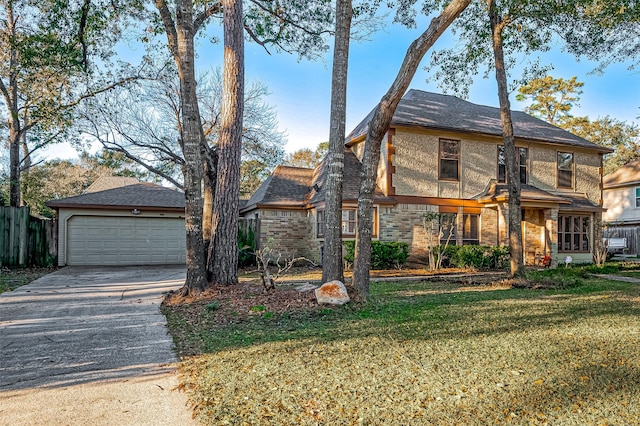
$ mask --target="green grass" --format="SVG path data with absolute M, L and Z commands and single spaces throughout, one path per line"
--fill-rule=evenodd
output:
M 216 321 L 216 310 L 187 315 L 179 308 L 165 310 L 178 352 L 197 354 L 182 361 L 183 379 L 198 418 L 205 424 L 490 424 L 640 424 L 640 333 L 640 285 L 609 281 L 571 272 L 562 275 L 580 279 L 557 290 L 507 289 L 495 286 L 468 286 L 447 282 L 388 282 L 372 284 L 370 303 L 279 314 L 249 316 L 247 320 Z

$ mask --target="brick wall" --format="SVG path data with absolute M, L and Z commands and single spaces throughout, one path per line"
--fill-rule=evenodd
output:
M 265 247 L 265 245 L 270 245 L 276 250 L 280 251 L 284 257 L 290 258 L 302 256 L 307 257 L 310 255 L 309 249 L 309 230 L 310 224 L 306 211 L 290 210 L 260 210 L 260 247 Z

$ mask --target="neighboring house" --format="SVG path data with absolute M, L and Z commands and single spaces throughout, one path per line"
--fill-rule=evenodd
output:
M 608 210 L 603 216 L 603 221 L 608 225 L 605 229 L 605 237 L 609 237 L 615 240 L 616 245 L 627 253 L 636 255 L 640 253 L 639 241 L 640 237 L 640 159 L 628 163 L 603 178 L 603 189 L 604 207 Z
M 58 266 L 71 265 L 132 265 L 181 264 L 185 263 L 186 249 L 186 236 L 184 216 L 184 193 L 150 183 L 141 183 L 130 178 L 108 178 L 91 186 L 98 191 L 88 192 L 82 195 L 49 201 L 47 205 L 56 210 L 58 233 Z
M 428 211 L 443 213 L 446 223 L 453 223 L 454 244 L 508 245 L 508 199 L 501 125 L 499 109 L 470 103 L 455 97 L 414 90 L 410 90 L 400 102 L 382 145 L 377 181 L 378 188 L 374 202 L 375 214 L 374 238 L 383 241 L 403 241 L 408 243 L 414 256 L 425 254 L 427 235 L 423 226 L 423 218 Z M 520 166 L 523 243 L 526 264 L 534 264 L 545 255 L 551 256 L 553 266 L 570 254 L 575 262 L 591 262 L 595 242 L 601 238 L 602 198 L 602 156 L 611 151 L 526 114 L 514 111 L 512 115 Z M 240 213 L 246 218 L 259 219 L 258 232 L 260 245 L 272 240 L 275 247 L 290 255 L 304 255 L 320 261 L 323 243 L 325 161 L 314 170 L 280 166 L 255 193 Z M 347 137 L 346 146 L 343 206 L 343 239 L 354 238 L 360 162 L 371 112 Z

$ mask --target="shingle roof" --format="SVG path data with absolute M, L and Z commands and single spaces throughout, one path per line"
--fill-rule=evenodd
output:
M 502 136 L 502 128 L 499 108 L 474 104 L 453 96 L 433 93 L 412 89 L 407 92 L 399 103 L 390 126 L 422 127 L 496 136 Z M 512 116 L 515 137 L 519 138 L 577 147 L 593 149 L 603 152 L 612 152 L 610 149 L 597 145 L 541 120 L 519 111 L 512 111 Z M 366 134 L 369 123 L 373 116 L 375 109 L 345 138 L 348 143 Z
M 137 183 L 139 184 L 129 185 L 102 191 L 87 193 L 82 195 L 55 200 L 48 201 L 46 206 L 57 208 L 63 207 L 76 208 L 105 208 L 109 207 L 114 208 L 134 208 L 184 209 L 185 205 L 185 200 L 184 193 L 175 190 L 150 183 Z
M 326 189 L 324 184 L 328 173 L 327 157 L 314 169 L 301 168 L 279 165 L 248 200 L 246 206 L 240 210 L 245 212 L 261 206 L 306 208 L 306 206 L 324 201 Z M 357 201 L 359 192 L 359 180 L 360 162 L 351 150 L 345 149 L 344 156 L 343 201 Z M 380 189 L 376 188 L 374 199 L 377 203 L 393 203 L 391 199 L 384 196 Z
M 561 196 L 545 191 L 532 185 L 525 184 L 521 184 L 521 201 L 528 201 L 545 202 L 561 204 L 567 204 L 571 202 L 563 196 L 564 194 Z M 496 202 L 507 201 L 509 192 L 507 183 L 498 183 L 495 179 L 491 179 L 483 192 L 473 197 L 481 203 Z
M 361 163 L 353 152 L 349 149 L 345 149 L 344 154 L 343 196 L 343 201 L 357 201 L 359 197 L 360 181 L 360 173 Z M 324 201 L 326 196 L 325 183 L 328 172 L 328 155 L 315 170 L 312 185 L 312 191 L 309 195 L 308 203 L 313 204 Z M 376 186 L 374 197 L 374 201 L 378 203 L 392 203 L 393 201 L 384 195 L 379 187 Z M 313 190 L 314 185 L 318 187 L 319 191 Z
M 133 177 L 111 176 L 104 176 L 99 178 L 88 187 L 85 191 L 85 193 L 97 192 L 121 187 L 141 183 L 138 179 Z
M 259 205 L 286 206 L 304 208 L 307 195 L 311 189 L 312 181 L 314 170 L 310 169 L 279 165 L 273 172 L 248 200 L 243 210 L 250 210 Z
M 547 203 L 558 204 L 560 209 L 565 210 L 596 211 L 605 211 L 605 209 L 589 200 L 585 195 L 577 193 L 569 193 L 569 192 L 558 194 L 549 192 L 528 184 L 521 184 L 521 201 L 526 202 Z M 506 202 L 508 199 L 508 185 L 505 183 L 498 183 L 495 179 L 491 179 L 483 192 L 473 197 L 483 204 L 498 202 Z
M 640 183 L 640 159 L 637 159 L 619 168 L 613 172 L 606 175 L 603 179 L 603 185 L 604 189 L 620 186 Z

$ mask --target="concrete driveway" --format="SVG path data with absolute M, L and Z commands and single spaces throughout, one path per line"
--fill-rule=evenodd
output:
M 175 389 L 178 384 L 171 337 L 167 333 L 165 318 L 159 311 L 162 293 L 180 287 L 185 279 L 185 266 L 155 266 L 149 267 L 89 268 L 67 267 L 39 279 L 28 285 L 0 295 L 0 424 L 15 425 L 180 425 L 193 424 L 185 395 Z

